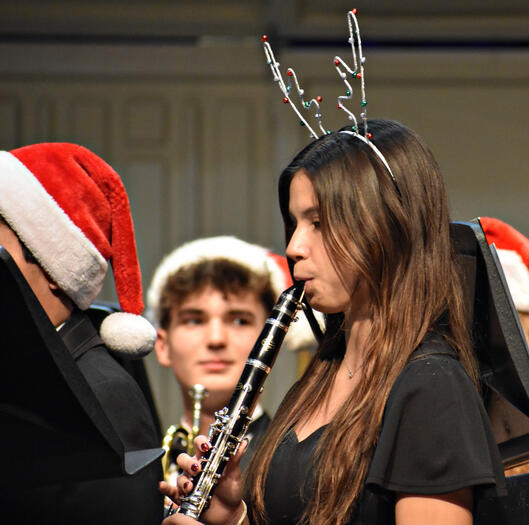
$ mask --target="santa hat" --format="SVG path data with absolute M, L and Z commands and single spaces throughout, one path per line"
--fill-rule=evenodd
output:
M 269 276 L 277 300 L 283 290 L 291 286 L 292 282 L 286 258 L 274 253 L 263 247 L 243 241 L 233 236 L 218 236 L 195 240 L 184 244 L 165 256 L 156 270 L 147 294 L 148 312 L 154 323 L 158 326 L 160 319 L 160 297 L 169 277 L 185 267 L 207 261 L 218 259 L 228 260 L 238 264 L 254 273 Z M 304 314 L 300 313 L 296 322 L 292 323 L 284 342 L 285 347 L 291 350 L 295 350 L 313 347 L 316 343 L 315 339 L 309 324 Z M 319 312 L 315 312 L 319 322 L 323 324 L 323 316 Z
M 100 330 L 103 340 L 111 350 L 138 357 L 152 350 L 156 335 L 153 326 L 139 315 L 143 309 L 141 278 L 128 199 L 119 175 L 103 160 L 84 147 L 66 143 L 43 143 L 24 147 L 7 152 L 0 152 L 0 214 L 27 247 L 45 271 L 69 298 L 82 310 L 87 309 L 99 293 L 110 261 L 112 265 L 116 290 L 122 312 L 111 314 L 104 320 Z
M 510 292 L 517 310 L 523 312 L 529 312 L 529 239 L 507 223 L 495 218 L 484 217 L 480 217 L 480 222 L 488 243 L 495 245 Z

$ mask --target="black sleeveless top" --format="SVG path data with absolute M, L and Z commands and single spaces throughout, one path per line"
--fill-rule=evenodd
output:
M 474 506 L 485 495 L 490 497 L 490 488 L 498 495 L 505 494 L 505 481 L 500 457 L 480 395 L 466 374 L 455 353 L 442 338 L 433 335 L 415 351 L 393 386 L 387 401 L 378 442 L 363 489 L 351 514 L 348 525 L 394 525 L 395 493 L 430 494 L 446 493 L 466 487 L 474 487 Z M 312 493 L 312 456 L 325 427 L 321 427 L 300 443 L 292 429 L 285 436 L 273 456 L 265 488 L 265 506 L 269 525 L 292 525 L 298 522 Z

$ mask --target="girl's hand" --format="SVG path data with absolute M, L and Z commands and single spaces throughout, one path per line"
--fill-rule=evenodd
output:
M 230 459 L 214 491 L 207 510 L 201 515 L 201 520 L 209 525 L 237 525 L 244 512 L 244 505 L 242 501 L 242 482 L 240 470 L 240 461 L 247 446 L 247 441 L 243 439 L 235 456 Z M 202 469 L 202 454 L 208 451 L 211 446 L 206 436 L 197 436 L 194 441 L 196 455 L 192 457 L 186 454 L 180 454 L 177 459 L 178 466 L 183 470 L 183 474 L 178 477 L 176 487 L 165 482 L 160 482 L 159 490 L 171 499 L 175 504 L 180 505 L 182 497 L 193 491 L 193 477 L 200 473 Z M 196 520 L 181 514 L 175 514 L 163 520 L 163 525 L 174 525 L 197 524 Z M 245 519 L 242 523 L 249 523 Z

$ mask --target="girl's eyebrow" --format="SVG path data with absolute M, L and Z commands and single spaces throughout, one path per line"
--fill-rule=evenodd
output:
M 301 213 L 301 218 L 311 218 L 315 215 L 319 215 L 319 207 L 317 206 L 313 206 L 309 208 L 308 208 Z M 292 213 L 289 213 L 289 218 L 292 222 L 296 220 Z
M 306 218 L 307 217 L 311 217 L 316 214 L 319 214 L 319 208 L 316 206 L 314 206 L 307 209 L 302 212 L 302 216 Z

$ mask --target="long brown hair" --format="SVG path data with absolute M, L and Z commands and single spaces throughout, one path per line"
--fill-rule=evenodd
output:
M 320 224 L 325 246 L 334 265 L 344 276 L 353 271 L 367 284 L 371 301 L 372 327 L 365 348 L 363 374 L 357 386 L 322 433 L 314 458 L 314 492 L 300 522 L 312 525 L 341 524 L 346 522 L 363 487 L 376 444 L 385 406 L 391 387 L 412 353 L 431 329 L 441 333 L 456 351 L 469 376 L 477 384 L 477 373 L 472 354 L 465 308 L 449 231 L 449 212 L 443 180 L 438 166 L 430 150 L 414 132 L 396 122 L 376 120 L 368 122 L 374 143 L 384 155 L 396 180 L 396 184 L 384 165 L 368 146 L 350 134 L 336 132 L 316 140 L 299 153 L 280 176 L 279 197 L 288 242 L 293 230 L 288 208 L 290 181 L 299 170 L 304 170 L 311 180 L 319 207 Z M 252 523 L 265 522 L 264 495 L 268 469 L 275 450 L 289 429 L 308 418 L 325 400 L 345 352 L 340 313 L 328 316 L 326 335 L 303 377 L 291 388 L 278 410 L 267 435 L 247 471 L 247 496 L 250 502 Z

